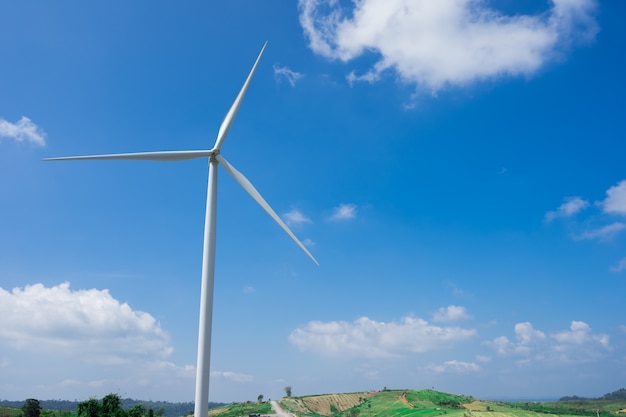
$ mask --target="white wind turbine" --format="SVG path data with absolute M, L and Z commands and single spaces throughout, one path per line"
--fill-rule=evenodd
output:
M 209 166 L 203 254 L 201 296 L 200 307 L 195 404 L 194 417 L 206 417 L 208 413 L 208 404 L 210 365 L 211 334 L 215 260 L 216 228 L 217 184 L 218 165 L 222 166 L 235 180 L 280 226 L 317 265 L 318 263 L 314 257 L 268 204 L 247 178 L 231 165 L 220 153 L 221 148 L 236 115 L 266 46 L 267 41 L 263 46 L 251 70 L 242 87 L 221 124 L 214 147 L 210 150 L 166 151 L 99 155 L 46 158 L 45 161 L 68 160 L 135 160 L 178 161 L 196 158 L 208 158 Z

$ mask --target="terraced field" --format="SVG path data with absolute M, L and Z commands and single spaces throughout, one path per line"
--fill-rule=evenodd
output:
M 625 402 L 587 402 L 585 406 L 574 403 L 561 402 L 555 403 L 509 403 L 493 401 L 480 401 L 468 396 L 449 394 L 432 390 L 386 390 L 381 392 L 322 395 L 283 399 L 280 405 L 298 417 L 433 417 L 441 416 L 452 417 L 579 417 L 583 416 L 596 417 L 596 411 L 603 417 L 618 417 L 619 410 L 623 409 Z
M 299 416 L 330 416 L 334 413 L 344 411 L 353 407 L 363 402 L 370 394 L 366 393 L 349 393 L 345 394 L 332 394 L 296 397 L 287 398 L 280 401 L 280 406 Z
M 395 417 L 413 416 L 420 417 L 431 417 L 448 414 L 452 417 L 463 417 L 464 412 L 470 413 L 460 405 L 465 402 L 470 402 L 474 399 L 469 397 L 447 394 L 429 390 L 418 391 L 412 390 L 387 390 L 379 392 L 323 395 L 283 399 L 280 405 L 299 417 L 327 417 L 334 416 L 357 417 L 372 417 L 376 416 Z

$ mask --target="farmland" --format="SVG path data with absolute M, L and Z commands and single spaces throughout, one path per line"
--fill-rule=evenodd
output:
M 337 412 L 341 412 L 361 404 L 371 394 L 365 393 L 350 393 L 346 394 L 332 394 L 285 398 L 279 402 L 281 407 L 299 416 L 329 416 Z
M 571 417 L 583 415 L 593 417 L 609 417 L 619 415 L 619 411 L 626 408 L 626 401 L 598 401 L 588 400 L 576 402 L 553 402 L 549 403 L 482 401 L 466 396 L 449 394 L 432 390 L 385 390 L 368 393 L 334 394 L 283 398 L 280 402 L 281 406 L 298 417 L 422 417 L 444 416 L 449 417 Z
M 251 414 L 268 414 L 273 413 L 269 402 L 259 403 L 248 402 L 244 403 L 234 403 L 210 409 L 208 413 L 209 417 L 219 416 L 220 417 L 228 417 L 247 416 Z
M 278 401 L 281 407 L 296 417 L 490 417 L 626 417 L 626 390 L 620 390 L 596 399 L 587 399 L 575 397 L 553 402 L 511 402 L 478 400 L 470 396 L 450 394 L 432 390 L 385 390 L 379 391 L 285 397 Z M 251 414 L 267 415 L 273 413 L 269 402 L 248 402 L 234 403 L 210 409 L 207 417 L 230 417 L 247 416 Z M 44 409 L 41 413 L 41 417 L 78 417 L 76 411 L 53 411 Z M 22 409 L 15 407 L 0 407 L 0 417 L 22 417 Z M 187 414 L 190 409 L 189 404 L 185 404 L 184 411 L 177 416 Z M 153 415 L 163 415 L 165 410 L 161 409 Z M 110 417 L 105 414 L 100 417 Z

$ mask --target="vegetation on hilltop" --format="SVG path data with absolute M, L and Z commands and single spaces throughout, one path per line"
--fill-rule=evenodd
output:
M 389 390 L 385 388 L 381 391 L 287 397 L 279 401 L 281 406 L 297 417 L 434 417 L 442 416 L 449 417 L 575 417 L 579 416 L 600 417 L 626 417 L 626 389 L 620 389 L 597 399 L 583 399 L 579 397 L 563 397 L 569 399 L 552 402 L 519 402 L 485 401 L 477 400 L 470 396 L 457 395 L 431 390 Z M 42 410 L 39 417 L 168 417 L 163 409 L 146 408 L 146 404 L 170 404 L 172 403 L 149 402 L 142 403 L 134 400 L 132 406 L 113 393 L 103 399 L 102 403 L 95 399 L 76 404 L 74 410 L 66 411 L 53 411 L 47 408 L 47 401 L 41 401 Z M 265 415 L 273 413 L 269 402 L 263 402 L 260 395 L 256 402 L 236 403 L 209 409 L 208 417 L 234 417 L 255 414 Z M 22 408 L 25 402 L 13 402 L 13 408 L 6 407 L 8 401 L 0 401 L 0 417 L 27 417 Z M 171 417 L 178 417 L 193 413 L 193 403 L 183 403 L 180 414 L 170 414 Z
M 583 401 L 579 403 L 555 402 L 517 402 L 481 401 L 469 396 L 450 394 L 432 390 L 385 390 L 366 393 L 334 394 L 305 396 L 284 398 L 279 402 L 281 406 L 298 417 L 435 417 L 439 416 L 452 417 L 536 417 L 540 413 L 542 417 L 571 417 L 583 415 L 593 417 L 616 417 L 620 411 L 626 410 L 626 400 L 615 401 L 603 400 Z
M 462 417 L 463 404 L 473 401 L 472 397 L 449 394 L 431 390 L 386 390 L 366 393 L 334 394 L 294 397 L 280 400 L 281 406 L 299 417 L 350 417 L 399 416 L 407 416 L 412 415 L 426 417 L 446 414 L 455 410 Z
M 603 397 L 599 398 L 599 400 L 626 400 L 626 389 L 622 388 L 620 389 L 610 393 L 605 394 Z
M 573 396 L 566 396 L 559 399 L 560 402 L 573 401 L 578 401 L 601 400 L 607 401 L 622 400 L 626 400 L 626 389 L 622 388 L 620 389 L 606 394 L 601 397 L 595 399 L 591 398 L 580 397 L 575 395 Z
M 248 416 L 252 414 L 269 414 L 273 413 L 269 402 L 258 402 L 254 403 L 250 402 L 244 403 L 234 403 L 210 409 L 208 413 L 209 417 L 217 416 L 222 417 L 229 417 Z
M 121 405 L 122 409 L 127 410 L 131 409 L 137 405 L 141 404 L 147 409 L 153 409 L 156 416 L 169 417 L 178 417 L 186 415 L 193 412 L 194 406 L 194 402 L 185 402 L 175 403 L 163 401 L 143 401 L 127 398 L 121 398 Z M 56 417 L 71 416 L 76 417 L 78 408 L 79 401 L 55 400 L 39 400 L 42 410 L 41 417 Z M 14 401 L 0 400 L 0 417 L 18 417 L 23 416 L 20 409 L 24 406 L 24 401 Z M 208 404 L 210 409 L 225 404 L 212 402 Z M 66 413 L 56 413 L 57 409 Z M 53 409 L 55 413 L 51 413 Z

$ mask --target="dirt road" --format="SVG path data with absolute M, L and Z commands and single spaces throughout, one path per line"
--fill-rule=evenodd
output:
M 284 410 L 278 405 L 277 401 L 272 400 L 270 403 L 272 408 L 278 417 L 292 417 L 292 415 Z

